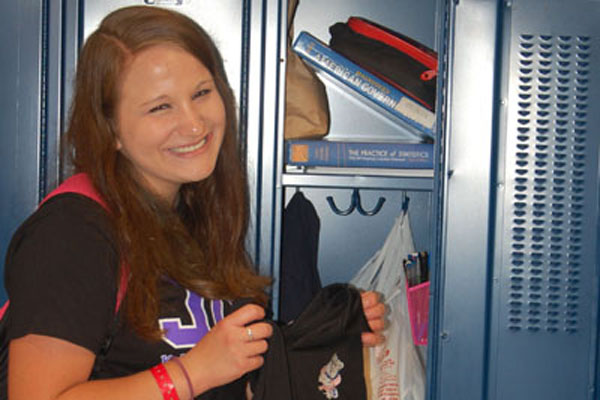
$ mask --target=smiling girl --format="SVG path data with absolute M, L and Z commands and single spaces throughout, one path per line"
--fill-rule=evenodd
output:
M 238 141 L 235 103 L 219 54 L 211 39 L 196 23 L 181 14 L 154 7 L 128 7 L 109 14 L 86 42 L 79 57 L 74 99 L 65 144 L 76 172 L 91 183 L 110 211 L 80 194 L 68 193 L 55 196 L 36 211 L 15 233 L 8 255 L 5 281 L 11 304 L 8 322 L 9 350 L 9 396 L 10 400 L 85 399 L 165 399 L 169 398 L 240 399 L 246 396 L 245 374 L 262 366 L 272 328 L 264 319 L 268 279 L 257 275 L 244 248 L 248 221 L 247 184 Z M 371 293 L 362 297 L 366 316 L 375 332 L 383 328 L 383 307 Z M 229 301 L 242 298 L 251 299 L 252 303 L 229 313 Z M 115 320 L 114 312 L 120 285 L 126 285 L 126 295 Z M 366 345 L 380 340 L 376 332 L 363 335 Z M 105 355 L 98 356 L 108 338 L 111 344 Z

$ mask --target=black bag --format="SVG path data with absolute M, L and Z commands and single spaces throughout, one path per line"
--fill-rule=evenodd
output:
M 410 97 L 431 110 L 435 110 L 436 84 L 438 68 L 437 53 L 424 45 L 408 37 L 360 17 L 350 17 L 346 23 L 339 22 L 329 27 L 331 36 L 329 47 L 388 83 L 397 88 Z

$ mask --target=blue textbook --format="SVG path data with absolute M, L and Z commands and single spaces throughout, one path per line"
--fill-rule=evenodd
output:
M 285 160 L 287 165 L 314 167 L 320 166 L 335 167 L 387 168 L 404 169 L 433 169 L 433 144 L 424 143 L 374 142 L 359 142 L 293 139 L 286 141 Z
M 335 82 L 350 89 L 356 97 L 366 99 L 366 101 L 376 105 L 381 112 L 388 113 L 406 123 L 416 130 L 416 135 L 422 138 L 429 139 L 434 137 L 435 114 L 396 88 L 372 74 L 333 50 L 316 38 L 307 32 L 303 31 L 298 36 L 293 46 L 293 50 L 306 62 L 318 72 L 324 72 L 326 76 L 332 77 Z

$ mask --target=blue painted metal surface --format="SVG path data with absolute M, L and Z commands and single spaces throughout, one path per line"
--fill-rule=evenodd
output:
M 490 227 L 492 201 L 490 191 L 493 168 L 493 155 L 494 111 L 497 53 L 498 17 L 496 0 L 462 0 L 451 4 L 450 22 L 447 90 L 446 134 L 442 144 L 445 151 L 443 174 L 441 212 L 442 218 L 438 239 L 440 243 L 440 270 L 436 277 L 437 289 L 434 303 L 438 308 L 434 313 L 435 337 L 429 337 L 436 351 L 429 380 L 436 383 L 430 390 L 429 399 L 485 399 L 487 369 L 486 360 L 487 322 L 490 274 Z
M 0 43 L 0 52 L 2 59 L 0 66 L 0 85 L 3 89 L 3 94 L 0 100 L 0 146 L 2 153 L 0 161 L 0 256 L 3 260 L 10 239 L 16 228 L 36 206 L 39 197 L 40 149 L 40 138 L 42 130 L 41 109 L 42 83 L 42 23 L 44 16 L 44 1 L 24 0 L 16 2 L 4 2 L 0 17 L 0 32 L 3 39 Z M 3 287 L 3 272 L 0 279 L 0 302 L 7 297 Z
M 598 175 L 600 82 L 598 64 L 600 3 L 592 1 L 460 1 L 453 4 L 447 129 L 443 228 L 440 233 L 442 249 L 439 295 L 437 354 L 431 373 L 435 378 L 432 399 L 597 399 L 598 355 Z
M 600 118 L 600 3 L 585 1 L 532 1 L 517 0 L 503 7 L 503 54 L 499 116 L 500 137 L 495 150 L 498 156 L 496 195 L 497 202 L 494 250 L 493 303 L 490 314 L 489 375 L 488 399 L 575 399 L 598 398 L 594 394 L 594 368 L 598 334 L 597 322 L 598 304 L 598 233 Z
M 275 278 L 279 277 L 278 264 L 279 252 L 278 239 L 280 235 L 280 226 L 276 221 L 281 217 L 278 213 L 282 198 L 280 186 L 274 183 L 279 173 L 277 160 L 279 156 L 275 150 L 278 142 L 277 132 L 281 132 L 283 127 L 284 95 L 285 86 L 281 84 L 285 75 L 283 70 L 285 55 L 285 21 L 287 10 L 287 3 L 279 0 L 268 0 L 263 2 L 261 42 L 262 57 L 260 70 L 255 70 L 260 80 L 260 91 L 253 94 L 261 98 L 254 105 L 259 107 L 254 109 L 258 129 L 249 135 L 249 140 L 256 140 L 258 155 L 254 164 L 249 163 L 249 168 L 253 168 L 257 178 L 257 206 L 254 220 L 257 226 L 255 231 L 257 235 L 256 248 L 257 259 L 260 272 Z M 276 314 L 279 298 L 279 290 L 275 284 L 271 291 L 273 309 Z
M 437 135 L 437 141 L 435 145 L 435 157 L 432 200 L 432 207 L 430 213 L 432 224 L 430 233 L 432 244 L 430 251 L 430 262 L 435 271 L 430 276 L 430 287 L 428 337 L 428 343 L 426 351 L 427 366 L 426 371 L 426 388 L 425 399 L 435 399 L 438 394 L 438 378 L 437 369 L 441 344 L 441 325 L 443 276 L 442 260 L 443 236 L 444 205 L 446 189 L 446 160 L 447 131 L 448 99 L 451 92 L 452 84 L 449 78 L 451 56 L 453 47 L 451 39 L 453 30 L 453 15 L 451 11 L 452 3 L 445 0 L 438 0 L 436 21 L 437 31 L 438 68 L 437 107 L 436 117 Z
M 413 237 L 417 250 L 427 250 L 432 247 L 431 228 L 431 191 L 411 191 L 394 188 L 364 187 L 355 192 L 353 188 L 304 186 L 300 188 L 292 187 L 285 188 L 286 204 L 298 188 L 314 206 L 320 221 L 320 234 L 318 260 L 319 274 L 323 285 L 351 280 L 358 271 L 376 252 L 380 250 L 396 219 L 401 214 L 403 199 L 406 194 L 410 199 L 408 209 Z M 386 199 L 378 213 L 372 216 L 364 215 L 355 209 L 347 215 L 337 215 L 326 199 L 330 196 L 340 209 L 347 209 L 352 200 L 353 193 L 358 193 L 362 207 L 367 210 L 372 210 L 381 199 Z

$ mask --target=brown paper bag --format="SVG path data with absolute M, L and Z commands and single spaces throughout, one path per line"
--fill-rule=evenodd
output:
M 326 91 L 324 86 L 311 68 L 305 64 L 301 58 L 291 49 L 293 37 L 293 19 L 299 0 L 289 0 L 288 9 L 288 36 L 286 82 L 285 116 L 284 139 L 315 138 L 325 137 L 329 130 L 329 110 Z

